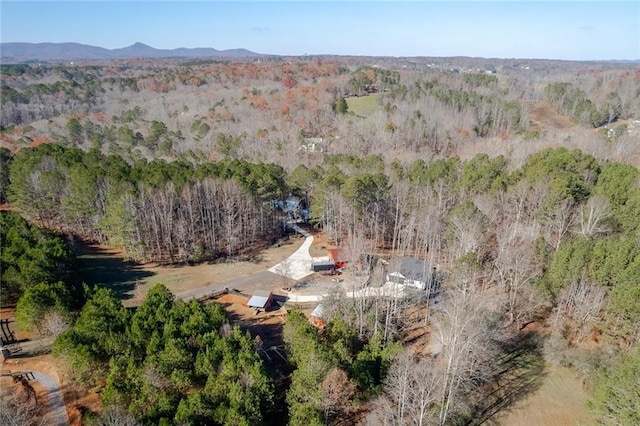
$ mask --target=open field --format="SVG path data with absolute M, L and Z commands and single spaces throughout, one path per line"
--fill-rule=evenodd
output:
M 558 426 L 593 425 L 597 424 L 596 420 L 586 409 L 587 394 L 572 371 L 563 367 L 552 365 L 547 365 L 545 375 L 541 382 L 540 388 L 512 408 L 508 413 L 498 416 L 498 424 L 513 426 L 536 426 L 540 425 L 551 426 Z
M 141 302 L 149 289 L 158 284 L 163 284 L 174 294 L 212 284 L 224 282 L 240 276 L 245 276 L 263 270 L 285 259 L 297 249 L 305 239 L 301 237 L 294 237 L 284 241 L 278 246 L 270 247 L 261 252 L 253 261 L 212 262 L 195 265 L 161 266 L 153 263 L 142 265 L 136 265 L 124 260 L 122 251 L 104 246 L 98 245 L 78 245 L 78 252 L 79 270 L 75 278 L 90 285 L 102 285 L 110 288 L 115 291 L 122 300 L 125 306 L 135 306 Z
M 366 117 L 377 111 L 381 110 L 381 106 L 377 103 L 381 96 L 378 94 L 371 94 L 371 95 L 356 97 L 350 97 L 346 99 L 348 107 L 348 111 L 353 113 L 358 116 Z
M 568 129 L 574 125 L 570 118 L 557 112 L 549 102 L 536 102 L 531 105 L 529 112 L 531 121 L 533 128 L 538 130 L 547 128 L 556 129 Z

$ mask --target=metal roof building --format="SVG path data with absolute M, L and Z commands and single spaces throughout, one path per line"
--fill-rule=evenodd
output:
M 251 297 L 247 303 L 248 307 L 259 309 L 264 309 L 264 310 L 268 309 L 272 302 L 273 296 L 271 292 L 267 291 L 256 291 Z

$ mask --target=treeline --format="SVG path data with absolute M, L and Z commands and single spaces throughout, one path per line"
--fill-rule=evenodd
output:
M 101 95 L 104 91 L 101 84 L 97 66 L 87 68 L 58 66 L 48 67 L 33 67 L 19 63 L 18 65 L 3 65 L 0 71 L 3 79 L 0 91 L 2 95 L 1 99 L 0 126 L 5 129 L 15 125 L 27 124 L 45 118 L 51 118 L 61 114 L 86 113 L 98 111 L 103 99 Z M 16 78 L 25 81 L 24 85 L 11 85 Z
M 52 232 L 30 224 L 17 213 L 2 211 L 0 215 L 0 307 L 16 303 L 22 294 L 37 287 L 51 285 L 67 278 L 73 267 L 74 256 L 64 241 Z
M 522 166 L 514 168 L 507 158 L 479 155 L 465 162 L 455 157 L 442 160 L 386 163 L 381 156 L 330 155 L 321 165 L 311 168 L 299 166 L 287 177 L 290 187 L 310 195 L 312 217 L 325 232 L 330 240 L 343 247 L 355 259 L 384 250 L 394 256 L 410 255 L 424 258 L 452 273 L 443 280 L 441 294 L 413 295 L 405 300 L 352 298 L 324 302 L 326 317 L 338 316 L 361 336 L 403 336 L 415 324 L 426 324 L 432 332 L 430 357 L 426 359 L 406 354 L 393 359 L 370 419 L 371 424 L 428 424 L 487 419 L 533 389 L 543 368 L 541 354 L 549 361 L 572 366 L 595 391 L 592 405 L 597 415 L 609 419 L 637 419 L 638 397 L 621 397 L 627 403 L 613 403 L 606 398 L 633 393 L 634 385 L 628 380 L 607 380 L 607 373 L 618 377 L 637 368 L 640 276 L 640 224 L 636 218 L 640 208 L 640 173 L 636 167 L 610 162 L 600 162 L 579 150 L 546 149 L 528 157 Z M 322 418 L 322 375 L 317 375 L 315 399 L 290 402 Z M 531 322 L 547 323 L 551 332 L 542 341 L 524 331 Z M 511 382 L 514 388 L 504 385 L 506 376 L 520 378 Z M 438 298 L 438 308 L 431 310 L 431 298 Z M 597 349 L 586 349 L 595 339 L 600 343 Z M 343 364 L 342 376 L 354 380 Z M 369 270 L 367 263 L 352 266 Z
M 257 244 L 272 240 L 283 232 L 282 219 L 270 202 L 284 195 L 284 173 L 281 167 L 268 164 L 252 164 L 238 160 L 232 160 L 195 166 L 189 162 L 141 161 L 131 165 L 118 156 L 105 156 L 94 150 L 84 152 L 78 149 L 46 144 L 32 149 L 23 149 L 10 160 L 8 199 L 25 214 L 43 225 L 124 248 L 130 257 L 140 261 L 184 262 L 235 256 Z
M 127 414 L 120 416 L 132 424 L 170 425 L 174 424 L 251 425 L 268 424 L 273 395 L 273 385 L 265 373 L 262 361 L 254 348 L 250 335 L 230 325 L 223 308 L 218 304 L 203 304 L 194 300 L 188 303 L 175 299 L 166 287 L 159 285 L 150 290 L 142 304 L 132 313 L 124 308 L 113 292 L 103 288 L 87 289 L 87 302 L 79 313 L 73 326 L 54 341 L 53 352 L 72 380 L 86 386 L 101 386 L 101 398 L 107 413 L 117 410 L 126 410 Z M 87 412 L 84 421 L 100 421 L 95 413 Z
M 397 152 L 413 152 L 438 156 L 448 156 L 453 154 L 461 147 L 478 138 L 487 138 L 498 137 L 507 138 L 517 135 L 523 135 L 530 130 L 528 107 L 524 102 L 524 93 L 510 94 L 498 84 L 498 77 L 479 74 L 466 74 L 462 76 L 455 74 L 438 73 L 433 75 L 414 75 L 406 76 L 401 83 L 393 86 L 381 100 L 385 114 L 385 121 L 393 125 L 388 126 L 390 143 L 387 147 Z
M 455 157 L 429 162 L 419 160 L 404 165 L 396 161 L 387 166 L 381 156 L 359 157 L 342 155 L 328 156 L 322 165 L 311 168 L 299 165 L 289 176 L 290 187 L 310 193 L 312 214 L 331 238 L 341 243 L 350 231 L 358 228 L 358 223 L 367 222 L 362 235 L 374 239 L 376 247 L 387 247 L 396 252 L 437 255 L 439 262 L 454 259 L 483 246 L 475 238 L 490 238 L 486 232 L 496 232 L 499 227 L 513 228 L 504 237 L 515 238 L 527 233 L 534 240 L 541 236 L 555 250 L 564 237 L 577 234 L 590 235 L 603 229 L 591 222 L 581 211 L 591 197 L 598 195 L 593 201 L 612 196 L 610 179 L 622 179 L 629 184 L 628 193 L 618 199 L 607 200 L 607 217 L 616 212 L 615 226 L 610 231 L 637 232 L 637 224 L 631 217 L 633 208 L 628 202 L 637 203 L 637 168 L 613 163 L 599 164 L 594 158 L 577 151 L 547 149 L 530 157 L 522 168 L 510 172 L 508 159 L 501 156 L 491 158 L 484 153 L 464 162 Z M 561 215 L 553 209 L 566 209 L 566 215 Z M 465 221 L 479 221 L 464 225 Z
M 556 107 L 560 113 L 567 115 L 576 123 L 589 125 L 595 128 L 617 121 L 623 113 L 624 105 L 622 100 L 617 92 L 609 92 L 601 106 L 597 108 L 584 91 L 574 86 L 570 83 L 551 83 L 545 89 L 545 95 Z

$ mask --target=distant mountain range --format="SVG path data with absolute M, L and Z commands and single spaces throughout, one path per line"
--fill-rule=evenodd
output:
M 237 57 L 257 57 L 263 55 L 244 49 L 217 50 L 212 48 L 193 48 L 157 49 L 139 42 L 128 47 L 116 49 L 109 49 L 76 43 L 30 43 L 13 42 L 9 43 L 0 43 L 0 54 L 2 63 L 10 63 L 30 61 L 60 61 L 83 60 L 100 60 L 143 57 L 148 58 L 176 58 Z

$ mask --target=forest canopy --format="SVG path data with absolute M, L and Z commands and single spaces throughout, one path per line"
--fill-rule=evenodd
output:
M 77 382 L 91 385 L 107 380 L 102 395 L 103 405 L 124 407 L 144 424 L 175 424 L 258 425 L 264 423 L 272 406 L 272 383 L 265 373 L 262 360 L 255 350 L 250 336 L 231 326 L 220 304 L 203 304 L 195 300 L 188 303 L 178 300 L 163 285 L 158 285 L 149 292 L 141 305 L 132 313 L 128 312 L 112 292 L 101 288 L 92 290 L 73 327 L 56 339 L 53 351 Z
M 290 311 L 283 335 L 291 374 L 286 399 L 290 424 L 336 424 L 343 417 L 379 424 L 446 424 L 485 421 L 534 389 L 547 361 L 573 368 L 591 392 L 593 413 L 603 422 L 633 423 L 637 399 L 632 382 L 640 341 L 640 221 L 640 91 L 638 70 L 628 64 L 469 58 L 266 57 L 256 60 L 133 59 L 101 63 L 1 65 L 0 200 L 18 213 L 2 213 L 2 304 L 18 302 L 18 318 L 25 328 L 44 330 L 49 318 L 58 317 L 69 330 L 58 329 L 55 351 L 76 382 L 103 386 L 102 401 L 149 424 L 262 424 L 273 408 L 273 386 L 248 335 L 231 326 L 220 306 L 175 300 L 165 287 L 155 287 L 141 306 L 130 312 L 106 289 L 71 286 L 67 280 L 72 254 L 51 230 L 121 248 L 132 261 L 180 264 L 252 257 L 286 235 L 288 222 L 299 221 L 353 258 L 348 270 L 372 287 L 384 285 L 380 265 L 392 258 L 413 256 L 436 269 L 430 286 L 405 298 L 326 296 L 326 327 L 316 330 L 299 310 Z

